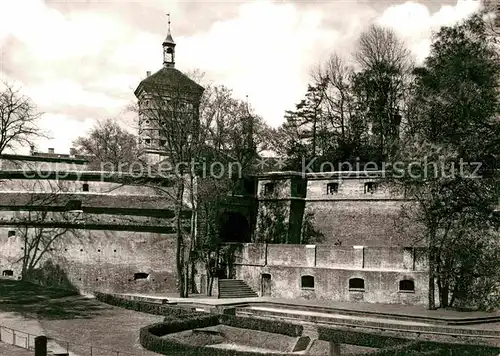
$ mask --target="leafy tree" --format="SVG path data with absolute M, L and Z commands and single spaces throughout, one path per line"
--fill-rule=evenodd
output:
M 500 68 L 491 42 L 487 37 L 485 24 L 480 14 L 475 16 L 453 27 L 443 27 L 436 35 L 432 44 L 430 56 L 426 60 L 423 67 L 416 70 L 412 115 L 408 119 L 408 129 L 404 135 L 398 157 L 405 169 L 393 169 L 393 182 L 406 192 L 407 197 L 415 203 L 412 217 L 422 225 L 429 253 L 429 308 L 435 308 L 435 285 L 437 284 L 441 308 L 455 305 L 479 308 L 494 307 L 498 304 L 498 284 L 500 280 L 498 270 L 486 267 L 499 262 L 500 248 L 496 231 L 498 221 L 494 213 L 498 191 L 498 176 L 497 163 L 500 146 L 500 125 L 496 117 L 498 110 L 497 78 Z

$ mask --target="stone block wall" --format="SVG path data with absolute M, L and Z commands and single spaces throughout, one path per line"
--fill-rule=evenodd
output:
M 306 200 L 306 213 L 310 212 L 313 217 L 313 227 L 324 235 L 324 240 L 320 243 L 333 244 L 339 240 L 344 245 L 389 246 L 410 246 L 416 243 L 419 231 L 417 226 L 400 216 L 402 201 L 386 200 L 336 200 L 322 201 Z
M 50 261 L 55 266 L 59 266 L 64 272 L 69 282 L 79 290 L 90 292 L 94 290 L 116 292 L 171 292 L 176 291 L 175 264 L 175 237 L 169 234 L 107 230 L 72 229 L 56 240 L 40 261 L 39 266 L 43 266 L 45 262 Z M 13 270 L 15 279 L 20 277 L 22 268 L 20 260 L 24 253 L 22 240 L 20 236 L 9 236 L 9 231 L 13 231 L 12 227 L 1 226 L 0 231 L 0 270 Z
M 301 299 L 322 299 L 338 301 L 381 303 L 421 304 L 427 303 L 427 265 L 425 249 L 415 248 L 349 246 L 309 245 L 245 244 L 239 250 L 235 265 L 236 278 L 245 280 L 256 292 L 262 293 L 262 274 L 271 274 L 271 296 L 276 298 Z M 313 285 L 303 286 L 303 277 L 314 280 Z M 359 288 L 360 281 L 351 281 L 356 278 L 363 280 L 363 288 Z M 413 288 L 408 290 L 408 284 L 413 284 Z M 401 289 L 401 281 L 406 281 Z
M 261 273 L 271 274 L 271 297 L 291 299 L 313 299 L 349 302 L 385 303 L 392 304 L 416 304 L 425 305 L 427 301 L 427 273 L 418 271 L 386 271 L 298 267 L 272 266 L 261 267 L 259 272 L 255 267 L 239 266 L 239 275 L 257 292 L 261 293 Z M 399 283 L 403 280 L 413 280 L 415 287 L 415 292 L 399 291 Z M 349 289 L 349 280 L 355 278 L 364 279 L 364 290 L 354 289 Z M 314 280 L 314 288 L 302 288 L 301 279 L 305 276 L 312 276 Z
M 401 192 L 390 187 L 384 180 L 382 172 L 351 172 L 351 176 L 343 173 L 301 175 L 293 172 L 268 173 L 259 178 L 259 215 L 265 216 L 271 203 L 276 204 L 280 201 L 290 201 L 290 208 L 280 213 L 289 228 L 288 236 L 300 236 L 304 227 L 305 217 L 312 230 L 310 230 L 312 238 L 308 236 L 307 243 L 324 244 L 361 245 L 370 246 L 422 246 L 421 236 L 422 232 L 415 222 L 403 217 L 402 211 L 404 204 L 410 204 Z M 266 229 L 260 228 L 255 241 L 266 242 L 276 242 Z M 266 194 L 266 184 L 274 184 L 274 194 Z M 299 243 L 303 237 L 288 239 L 287 243 Z M 305 184 L 306 190 L 299 189 Z M 329 184 L 334 184 L 332 190 Z

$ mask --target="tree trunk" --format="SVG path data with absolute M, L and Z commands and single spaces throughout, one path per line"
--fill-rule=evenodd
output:
M 196 286 L 195 279 L 196 273 L 195 262 L 191 261 L 190 280 L 190 286 L 191 284 L 190 292 L 191 294 L 195 294 L 199 293 Z
M 213 289 L 214 277 L 212 273 L 210 273 L 208 278 L 207 289 L 207 296 L 212 296 Z
M 449 307 L 449 287 L 447 283 L 445 283 L 441 288 L 440 293 L 441 297 L 440 299 L 440 303 L 442 308 L 446 308 Z
M 185 261 L 184 272 L 183 279 L 184 277 L 184 296 L 186 299 L 189 295 L 189 275 L 190 277 L 189 268 L 189 262 L 187 261 Z
M 432 310 L 436 309 L 435 300 L 435 250 L 433 245 L 433 241 L 431 241 L 429 245 L 429 249 L 428 253 L 429 259 L 429 267 L 428 290 L 428 310 Z M 434 240 L 434 236 L 430 239 Z
M 195 261 L 193 261 L 193 254 L 197 247 L 197 227 L 198 209 L 195 192 L 197 188 L 196 186 L 196 180 L 191 171 L 190 174 L 190 195 L 191 209 L 192 211 L 190 225 L 191 229 L 190 234 L 190 248 L 188 256 L 188 260 L 186 264 L 187 271 L 186 272 L 188 277 L 186 282 L 187 286 L 187 292 L 197 293 L 197 291 L 194 278 L 196 270 L 195 267 Z M 189 267 L 191 268 L 189 272 Z
M 178 182 L 176 197 L 175 217 L 176 225 L 176 265 L 178 284 L 179 295 L 181 298 L 185 297 L 184 264 L 184 250 L 183 237 L 182 222 L 181 213 L 183 204 L 184 182 L 182 176 L 181 176 Z

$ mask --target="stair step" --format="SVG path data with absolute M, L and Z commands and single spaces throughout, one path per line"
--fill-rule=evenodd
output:
M 227 298 L 225 299 L 234 298 L 247 298 L 258 297 L 257 293 L 251 288 L 247 284 L 244 280 L 228 279 L 219 280 L 219 298 Z
M 248 294 L 250 295 L 220 295 L 219 298 L 253 298 L 257 297 L 256 295 L 252 295 Z

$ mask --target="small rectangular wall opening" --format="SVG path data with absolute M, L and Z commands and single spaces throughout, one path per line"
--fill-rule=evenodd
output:
M 364 292 L 365 290 L 365 284 L 364 279 L 360 278 L 352 278 L 350 279 L 349 280 L 349 291 L 360 291 Z
M 329 182 L 331 183 L 327 183 L 327 190 L 326 194 L 329 195 L 333 195 L 338 193 L 339 187 L 339 183 L 337 182 Z
M 364 185 L 364 193 L 367 194 L 373 194 L 377 189 L 377 184 L 374 182 L 366 182 Z
M 415 285 L 413 280 L 406 279 L 399 281 L 399 292 L 406 293 L 414 293 L 415 291 Z
M 264 184 L 264 195 L 270 195 L 274 193 L 275 187 L 275 183 L 271 182 Z
M 148 273 L 140 272 L 139 273 L 135 273 L 134 276 L 134 280 L 142 280 L 147 279 L 149 275 Z
M 315 287 L 315 285 L 314 276 L 307 275 L 301 277 L 301 288 L 304 289 L 314 289 Z

